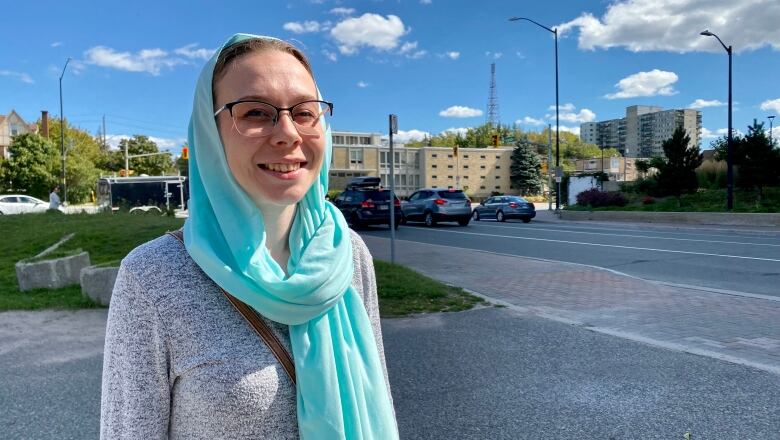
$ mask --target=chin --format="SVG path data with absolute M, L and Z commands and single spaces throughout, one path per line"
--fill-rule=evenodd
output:
M 282 207 L 297 204 L 305 195 L 307 191 L 302 188 L 289 188 L 289 189 L 271 194 L 261 193 L 253 195 L 253 199 L 258 206 L 267 205 L 269 204 Z

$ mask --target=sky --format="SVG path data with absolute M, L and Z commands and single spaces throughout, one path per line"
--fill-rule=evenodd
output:
M 15 110 L 29 122 L 37 120 L 42 109 L 59 116 L 59 78 L 66 60 L 72 57 L 62 78 L 64 115 L 75 125 L 95 134 L 105 116 L 108 139 L 113 146 L 123 137 L 138 134 L 150 136 L 163 148 L 178 152 L 186 137 L 196 79 L 204 63 L 231 34 L 242 32 L 274 36 L 294 43 L 308 55 L 324 98 L 334 103 L 333 130 L 387 133 L 387 114 L 398 114 L 399 141 L 480 125 L 487 120 L 491 62 L 496 64 L 496 88 L 501 124 L 518 123 L 523 129 L 537 131 L 555 122 L 554 34 L 527 21 L 508 21 L 513 16 L 527 17 L 559 32 L 558 46 L 561 129 L 578 133 L 580 123 L 624 117 L 627 105 L 650 105 L 671 108 L 699 108 L 702 113 L 702 148 L 727 131 L 728 55 L 715 38 L 698 35 L 707 28 L 733 47 L 733 127 L 743 133 L 755 118 L 766 123 L 769 115 L 780 114 L 780 0 L 577 0 L 536 2 L 453 0 L 267 0 L 216 2 L 202 0 L 73 2 L 14 2 L 4 7 L 4 26 L 0 27 L 0 40 L 5 41 L 0 62 L 0 115 Z M 780 119 L 776 121 L 774 136 L 780 136 Z

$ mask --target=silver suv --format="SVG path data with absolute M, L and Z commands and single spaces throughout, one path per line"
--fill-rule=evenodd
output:
M 433 226 L 438 222 L 456 222 L 462 226 L 467 226 L 472 216 L 471 201 L 462 190 L 431 188 L 429 189 L 421 189 L 412 194 L 401 206 L 403 215 L 403 221 L 422 221 L 428 226 Z

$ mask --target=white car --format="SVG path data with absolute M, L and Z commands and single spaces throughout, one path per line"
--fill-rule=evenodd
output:
M 24 195 L 12 194 L 10 195 L 0 195 L 0 215 L 18 214 L 27 213 L 41 213 L 47 211 L 49 207 L 49 203 L 30 196 Z

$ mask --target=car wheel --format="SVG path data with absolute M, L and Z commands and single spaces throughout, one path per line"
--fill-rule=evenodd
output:
M 505 222 L 505 220 L 506 220 L 503 212 L 502 211 L 498 211 L 496 215 L 496 220 L 499 222 Z
M 476 221 L 480 221 L 480 216 L 478 211 L 476 210 L 475 210 L 472 215 L 473 220 Z
M 470 217 L 466 217 L 466 218 L 459 219 L 458 222 L 459 225 L 464 227 L 468 225 L 469 223 L 471 218 Z
M 530 217 L 526 217 L 522 218 L 523 223 L 530 223 L 531 219 Z
M 426 226 L 431 227 L 436 225 L 436 221 L 432 213 L 427 211 L 424 218 L 424 222 Z
M 354 213 L 350 216 L 349 225 L 353 230 L 358 230 L 362 229 L 363 226 L 357 214 Z

